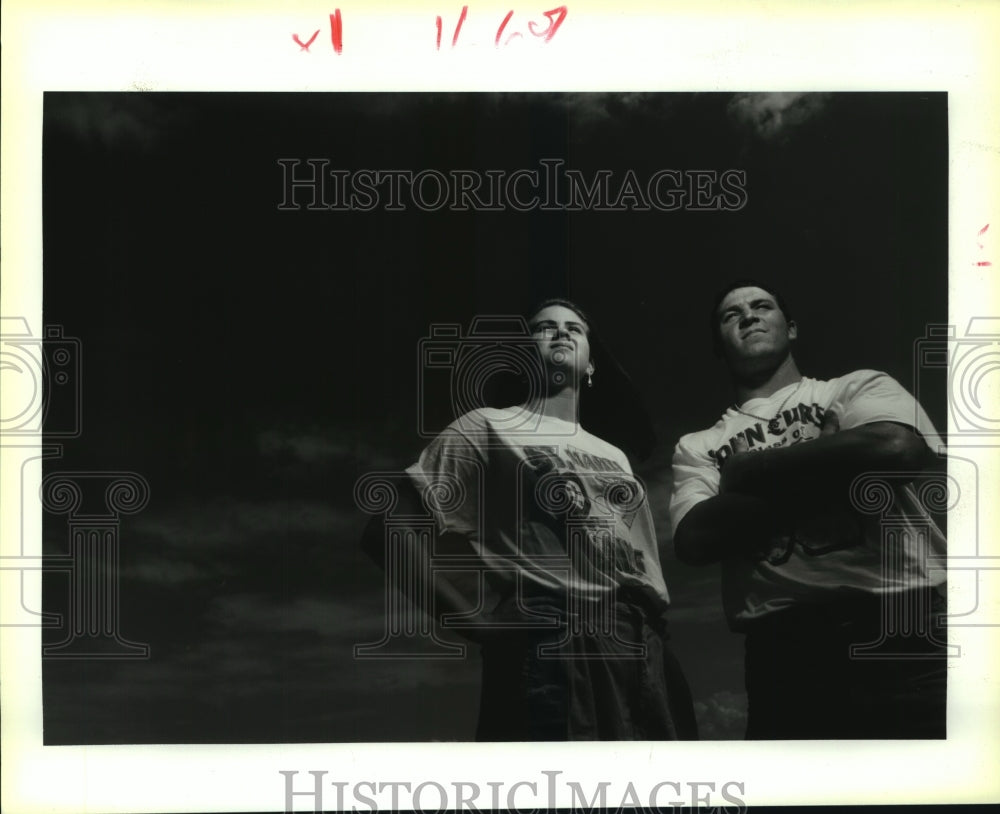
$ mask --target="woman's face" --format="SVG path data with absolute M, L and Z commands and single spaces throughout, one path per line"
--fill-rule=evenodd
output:
M 530 329 L 535 342 L 546 365 L 568 375 L 572 371 L 574 380 L 578 383 L 582 377 L 595 370 L 590 358 L 589 328 L 580 316 L 573 310 L 561 305 L 551 305 L 542 309 L 534 315 L 529 324 Z

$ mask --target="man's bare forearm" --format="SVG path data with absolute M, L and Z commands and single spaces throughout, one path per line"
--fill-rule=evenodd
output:
M 847 504 L 849 487 L 854 478 L 867 471 L 917 471 L 927 463 L 929 452 L 922 438 L 908 426 L 891 422 L 877 422 L 846 431 L 825 433 L 815 440 L 786 447 L 755 452 L 738 452 L 727 459 L 722 468 L 719 495 L 696 504 L 680 523 L 675 536 L 675 549 L 679 559 L 689 564 L 706 564 L 735 556 L 744 556 L 758 550 L 780 531 L 791 504 L 796 512 L 809 511 L 811 506 L 828 508 L 837 503 Z
M 867 471 L 913 471 L 923 467 L 928 453 L 926 445 L 920 436 L 909 427 L 891 422 L 878 422 L 847 430 L 828 434 L 814 440 L 786 447 L 732 455 L 722 469 L 720 494 L 735 493 L 767 499 L 800 495 L 826 497 L 832 500 L 846 499 L 846 491 L 854 477 Z
M 778 521 L 772 506 L 768 502 L 757 497 L 733 493 L 713 497 L 698 503 L 681 520 L 674 537 L 675 552 L 681 561 L 690 565 L 705 565 L 736 556 L 745 556 L 762 547 L 778 530 Z

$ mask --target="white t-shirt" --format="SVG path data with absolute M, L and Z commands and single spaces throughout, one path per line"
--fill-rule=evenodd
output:
M 750 620 L 797 603 L 823 601 L 838 595 L 866 593 L 873 594 L 937 585 L 944 581 L 943 560 L 931 561 L 945 556 L 945 539 L 903 478 L 885 475 L 890 492 L 875 490 L 856 495 L 853 505 L 845 495 L 840 507 L 811 513 L 773 541 L 771 550 L 756 557 L 729 558 L 722 563 L 723 605 L 731 627 L 740 629 Z M 750 451 L 782 447 L 818 438 L 824 413 L 831 408 L 839 415 L 841 431 L 883 420 L 914 427 L 936 454 L 944 447 L 923 409 L 904 388 L 884 372 L 861 370 L 827 381 L 805 378 L 769 396 L 748 401 L 740 409 L 761 418 L 748 417 L 731 407 L 711 429 L 682 436 L 673 455 L 673 489 L 670 510 L 673 532 L 694 505 L 719 493 L 720 462 L 732 453 L 734 438 L 744 434 Z M 878 507 L 879 494 L 890 496 L 891 505 Z
M 479 408 L 460 417 L 431 442 L 407 472 L 423 495 L 447 494 L 446 505 L 432 506 L 439 533 L 454 532 L 468 539 L 495 598 L 510 595 L 518 578 L 525 593 L 596 599 L 609 595 L 618 587 L 636 588 L 661 607 L 670 602 L 661 569 L 655 532 L 643 485 L 634 477 L 625 453 L 573 423 L 513 408 Z

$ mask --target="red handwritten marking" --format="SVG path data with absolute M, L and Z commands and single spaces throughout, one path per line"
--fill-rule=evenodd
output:
M 514 11 L 512 10 L 507 13 L 497 31 L 495 39 L 495 46 L 499 46 L 500 39 L 505 28 L 513 15 Z
M 319 30 L 316 30 L 310 39 L 305 43 L 302 42 L 297 34 L 292 34 L 293 40 L 300 46 L 300 50 L 309 51 L 309 48 L 319 34 Z
M 541 13 L 549 22 L 544 30 L 534 21 L 528 20 L 528 28 L 532 36 L 543 39 L 546 43 L 552 40 L 564 21 L 568 13 L 567 6 L 561 6 Z M 334 51 L 339 55 L 343 50 L 343 23 L 341 11 L 338 7 L 334 13 L 329 15 L 331 40 Z M 463 5 L 453 33 L 451 44 L 453 48 L 456 46 L 464 24 L 468 15 L 468 5 Z M 506 14 L 497 30 L 494 40 L 495 46 L 499 46 L 504 33 L 514 14 L 513 8 Z M 298 34 L 292 33 L 292 39 L 299 45 L 301 50 L 308 51 L 318 35 L 320 30 L 316 30 L 307 42 L 303 43 Z M 436 35 L 436 49 L 440 50 L 443 27 L 442 16 L 435 17 Z M 524 36 L 521 32 L 511 32 L 504 41 L 504 45 Z M 988 225 L 980 233 L 984 233 Z
M 452 37 L 452 48 L 456 45 L 462 27 L 467 16 L 468 5 L 462 7 L 461 13 Z M 441 16 L 436 16 L 436 49 L 440 50 L 442 31 L 442 20 Z
M 989 261 L 977 261 L 974 265 L 978 267 L 989 267 L 993 264 Z M 989 224 L 987 223 L 983 228 L 979 230 L 978 235 L 981 236 L 988 230 Z M 984 243 L 977 241 L 977 244 L 981 250 L 984 248 Z
M 568 10 L 566 6 L 562 6 L 542 13 L 549 21 L 549 25 L 543 32 L 538 33 L 534 21 L 529 21 L 528 26 L 530 32 L 537 37 L 544 37 L 544 42 L 549 42 L 554 36 L 566 17 Z M 557 14 L 559 19 L 554 19 Z
M 338 7 L 333 14 L 329 15 L 331 30 L 331 39 L 333 48 L 338 55 L 342 53 L 343 47 L 343 32 L 341 11 Z
M 466 4 L 462 9 L 458 22 L 456 26 L 452 40 L 453 48 L 456 44 L 463 24 L 466 19 L 468 10 L 468 6 Z

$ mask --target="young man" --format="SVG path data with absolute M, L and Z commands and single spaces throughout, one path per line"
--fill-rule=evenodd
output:
M 665 613 L 669 604 L 650 507 L 624 451 L 615 444 L 632 428 L 612 426 L 608 438 L 599 437 L 584 426 L 600 427 L 601 387 L 609 390 L 608 403 L 629 399 L 626 377 L 614 375 L 615 364 L 595 334 L 591 320 L 574 304 L 562 299 L 542 302 L 528 317 L 528 336 L 513 337 L 504 361 L 530 358 L 523 371 L 534 375 L 520 404 L 474 409 L 458 417 L 424 448 L 417 462 L 408 468 L 409 516 L 422 514 L 421 503 L 434 517 L 433 555 L 438 565 L 455 567 L 432 575 L 430 562 L 403 575 L 395 586 L 412 599 L 423 599 L 421 610 L 481 645 L 483 677 L 477 739 L 485 741 L 623 740 L 689 739 L 697 736 L 691 693 L 668 644 Z M 381 541 L 369 537 L 369 550 L 381 548 Z
M 671 511 L 677 557 L 690 564 L 722 563 L 723 604 L 731 630 L 746 633 L 747 738 L 929 738 L 945 736 L 945 666 L 940 621 L 943 611 L 944 567 L 945 539 L 921 505 L 912 484 L 942 445 L 923 410 L 897 382 L 880 371 L 860 370 L 825 382 L 801 376 L 791 351 L 798 331 L 780 295 L 770 287 L 745 279 L 732 284 L 717 297 L 712 313 L 713 339 L 731 374 L 736 400 L 712 428 L 681 437 L 674 454 Z

